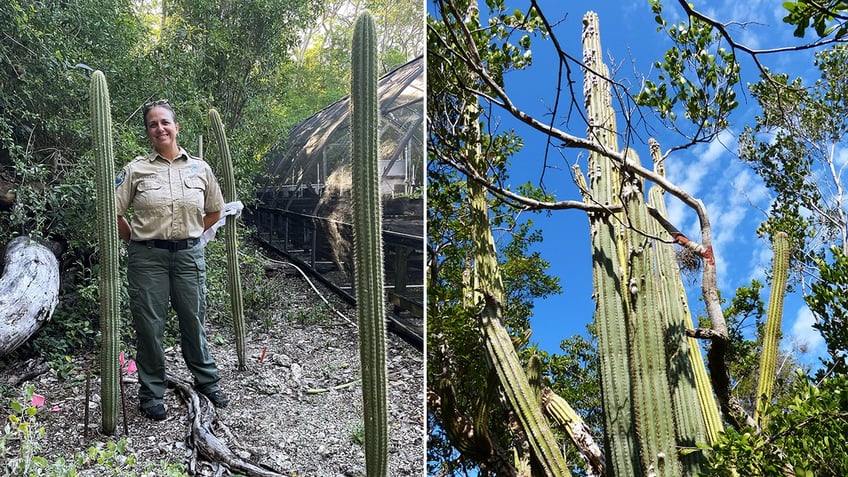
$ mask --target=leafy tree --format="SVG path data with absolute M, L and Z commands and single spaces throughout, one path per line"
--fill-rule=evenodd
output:
M 832 247 L 831 252 L 833 259 L 829 262 L 823 260 L 819 261 L 819 268 L 820 280 L 812 285 L 810 294 L 807 298 L 807 302 L 819 320 L 814 326 L 821 331 L 827 345 L 829 357 L 824 363 L 826 367 L 819 377 L 830 374 L 844 375 L 848 374 L 848 329 L 846 325 L 848 321 L 848 271 L 848 257 L 839 247 Z
M 759 431 L 750 428 L 741 430 L 728 429 L 713 449 L 709 461 L 709 475 L 724 476 L 746 475 L 775 476 L 793 475 L 800 476 L 839 476 L 848 473 L 848 446 L 844 437 L 848 429 L 848 377 L 843 374 L 834 376 L 819 383 L 814 382 L 800 372 L 795 378 L 786 395 L 767 407 L 766 414 L 770 416 L 768 427 Z
M 815 55 L 820 78 L 810 85 L 805 85 L 801 78 L 790 80 L 787 74 L 771 74 L 751 86 L 751 93 L 759 103 L 763 113 L 756 118 L 756 124 L 746 128 L 740 139 L 740 157 L 752 167 L 775 195 L 767 217 L 758 231 L 762 235 L 772 235 L 778 231 L 788 232 L 793 248 L 792 258 L 801 288 L 811 309 L 819 319 L 818 327 L 826 338 L 830 355 L 824 365 L 844 371 L 844 355 L 848 342 L 838 330 L 842 327 L 840 317 L 846 313 L 846 304 L 839 301 L 840 294 L 829 293 L 847 280 L 839 261 L 848 251 L 848 208 L 844 198 L 845 138 L 848 127 L 845 117 L 848 112 L 848 78 L 844 70 L 848 49 L 843 45 L 836 45 Z

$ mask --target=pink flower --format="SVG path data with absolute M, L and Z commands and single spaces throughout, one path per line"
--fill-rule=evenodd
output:
M 120 352 L 119 356 L 119 360 L 121 368 L 124 369 L 127 375 L 131 375 L 137 371 L 137 367 L 135 361 L 131 359 L 126 360 L 123 352 Z
M 61 411 L 61 407 L 57 405 L 54 405 L 51 409 L 52 412 L 57 412 Z
M 35 407 L 40 407 L 44 405 L 45 401 L 45 397 L 42 395 L 37 394 L 33 394 L 31 400 L 31 405 Z

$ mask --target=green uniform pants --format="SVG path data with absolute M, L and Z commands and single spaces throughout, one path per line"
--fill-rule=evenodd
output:
M 182 354 L 188 368 L 193 374 L 197 390 L 207 394 L 218 390 L 219 377 L 216 365 L 209 352 L 204 326 L 206 309 L 205 263 L 204 248 L 199 246 L 178 251 L 168 251 L 132 241 L 128 247 L 128 287 L 132 317 L 137 335 L 137 363 L 140 387 L 138 396 L 142 406 L 146 408 L 163 402 L 164 393 L 167 386 L 163 340 L 165 326 L 172 305 L 178 317 Z

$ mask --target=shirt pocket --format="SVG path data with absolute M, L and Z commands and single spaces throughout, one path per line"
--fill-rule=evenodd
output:
M 136 188 L 136 194 L 134 200 L 134 207 L 138 209 L 148 210 L 161 208 L 164 204 L 166 199 L 162 183 L 158 177 L 147 177 L 139 181 Z
M 186 207 L 202 211 L 204 210 L 205 200 L 205 193 L 207 185 L 203 180 L 196 176 L 185 177 L 183 181 L 184 185 L 184 203 Z

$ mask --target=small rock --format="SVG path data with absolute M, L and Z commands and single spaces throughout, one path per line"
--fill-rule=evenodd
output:
M 302 369 L 300 365 L 296 363 L 292 363 L 290 368 L 291 370 L 291 375 L 290 380 L 294 385 L 298 386 L 302 378 Z

